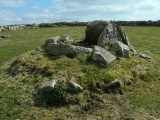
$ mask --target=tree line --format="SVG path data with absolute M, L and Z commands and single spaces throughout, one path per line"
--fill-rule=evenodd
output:
M 160 20 L 156 21 L 150 21 L 152 20 L 144 21 L 118 21 L 112 20 L 109 22 L 114 23 L 121 26 L 160 26 Z M 80 22 L 76 21 L 74 22 L 62 22 L 48 23 L 41 23 L 37 25 L 40 27 L 49 27 L 64 26 L 85 26 L 90 22 Z

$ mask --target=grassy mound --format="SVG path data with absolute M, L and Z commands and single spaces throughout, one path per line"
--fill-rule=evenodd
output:
M 6 58 L 1 59 L 3 62 L 15 56 L 16 58 L 6 65 L 2 71 L 1 69 L 0 100 L 0 117 L 4 119 L 76 119 L 130 119 L 151 118 L 151 114 L 159 119 L 160 108 L 159 99 L 160 83 L 159 60 L 160 56 L 157 52 L 158 47 L 157 41 L 155 45 L 154 40 L 160 36 L 155 32 L 160 28 L 138 27 L 125 27 L 126 31 L 133 44 L 138 51 L 150 51 L 146 53 L 154 58 L 150 60 L 145 60 L 137 56 L 133 56 L 130 58 L 122 58 L 114 62 L 107 68 L 101 66 L 91 59 L 90 55 L 78 56 L 74 58 L 71 58 L 64 56 L 57 57 L 49 56 L 40 48 L 40 53 L 36 55 L 31 55 L 32 51 L 25 53 L 21 51 L 11 57 L 7 52 Z M 51 79 L 55 79 L 63 83 L 71 80 L 76 82 L 84 88 L 84 92 L 77 94 L 68 94 L 66 100 L 68 100 L 66 105 L 62 107 L 53 107 L 42 105 L 44 101 L 37 107 L 36 102 L 34 99 L 34 92 L 46 81 Z M 103 88 L 105 85 L 114 80 L 114 79 L 118 79 L 122 80 L 124 95 L 116 94 L 107 94 Z M 149 30 L 154 30 L 150 34 L 155 36 L 156 38 L 150 37 L 143 41 L 146 46 L 143 46 L 140 42 L 144 36 L 142 34 L 148 34 Z M 51 31 L 50 27 L 49 29 L 37 29 L 38 34 L 42 31 Z M 77 28 L 64 27 L 65 31 L 69 29 L 73 31 Z M 7 48 L 7 44 L 3 42 L 3 49 Z M 9 33 L 13 36 L 17 34 L 14 31 Z M 33 44 L 33 48 L 29 48 L 29 50 L 40 45 Z M 77 32 L 82 31 L 79 27 Z M 12 39 L 18 40 L 18 38 L 13 37 Z M 41 45 L 45 42 L 42 40 Z M 19 54 L 23 54 L 17 57 L 16 56 Z M 48 36 L 45 40 L 52 36 Z M 28 44 L 32 43 L 28 40 Z M 138 33 L 143 31 L 145 33 Z M 31 30 L 27 32 L 30 34 Z M 0 53 L 2 57 L 4 55 Z

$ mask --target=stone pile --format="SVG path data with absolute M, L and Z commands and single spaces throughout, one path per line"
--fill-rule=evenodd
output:
M 127 36 L 123 29 L 119 26 L 110 23 L 105 21 L 93 21 L 87 25 L 85 39 L 79 43 L 82 43 L 81 46 L 71 44 L 75 41 L 74 40 L 71 36 L 65 34 L 61 36 L 57 36 L 47 39 L 45 45 L 43 46 L 48 55 L 55 56 L 60 56 L 64 55 L 70 57 L 75 57 L 79 55 L 89 54 L 93 60 L 97 62 L 101 65 L 105 67 L 108 67 L 108 65 L 115 61 L 117 57 L 126 57 L 126 58 L 130 57 L 130 55 L 131 47 L 133 51 L 133 48 L 130 44 Z M 75 82 L 71 81 L 65 81 L 65 80 L 61 82 L 58 80 L 53 79 L 44 83 L 42 86 L 37 89 L 34 95 L 35 102 L 39 103 L 40 104 L 56 105 L 64 105 L 67 101 L 68 100 L 67 95 L 76 94 L 83 92 L 86 88 L 86 86 L 84 86 L 84 88 L 79 84 Z M 123 94 L 122 87 L 122 82 L 117 79 L 109 83 L 100 83 L 100 88 L 101 88 L 103 92 L 110 93 L 117 93 Z M 20 72 L 19 65 L 19 61 L 18 61 L 11 65 L 11 73 L 14 77 L 16 75 Z M 40 49 L 36 48 L 35 50 L 31 52 L 31 55 L 36 55 L 41 53 Z M 42 71 L 50 74 L 49 72 L 43 69 L 45 71 Z M 148 57 L 143 55 L 144 58 Z M 97 82 L 96 85 L 98 85 Z
M 119 26 L 111 23 L 109 23 L 105 21 L 94 21 L 89 24 L 88 25 L 86 31 L 86 39 L 85 37 L 84 42 L 92 45 L 97 45 L 104 48 L 107 48 L 112 46 L 112 50 L 115 51 L 116 54 L 122 57 L 129 57 L 129 53 L 130 49 L 133 51 L 135 51 L 131 45 L 130 44 L 127 36 L 122 27 Z
M 73 41 L 74 39 L 68 35 L 58 36 L 50 38 L 47 40 L 46 41 L 45 47 L 46 51 L 49 55 L 55 56 L 59 56 L 63 55 L 75 57 L 75 56 L 85 54 L 92 53 L 92 59 L 104 66 L 108 66 L 111 63 L 116 60 L 116 55 L 120 57 L 124 57 L 129 58 L 130 56 L 130 52 L 136 52 L 130 44 L 127 36 L 125 32 L 122 27 L 119 26 L 108 22 L 106 21 L 93 21 L 87 25 L 85 38 L 80 42 L 86 44 L 90 47 L 80 46 L 62 43 L 58 44 L 60 42 L 58 41 L 64 42 L 68 41 Z M 114 51 L 115 55 L 111 54 L 113 53 Z
M 45 46 L 46 51 L 49 55 L 58 56 L 64 55 L 72 57 L 79 55 L 88 54 L 88 53 L 92 53 L 92 50 L 94 49 L 90 48 L 89 48 L 81 46 L 77 46 L 69 44 L 58 44 L 58 42 L 68 42 L 73 41 L 73 38 L 68 35 L 65 34 L 65 35 L 53 37 L 46 40 Z

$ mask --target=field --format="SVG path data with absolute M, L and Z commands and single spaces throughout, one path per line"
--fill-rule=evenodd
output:
M 11 35 L 12 37 L 8 39 L 0 39 L 0 84 L 0 119 L 12 119 L 54 119 L 58 120 L 62 119 L 105 119 L 110 117 L 111 119 L 115 117 L 116 120 L 116 112 L 122 111 L 121 119 L 135 119 L 137 120 L 143 118 L 147 120 L 147 117 L 153 116 L 157 118 L 160 118 L 160 74 L 160 56 L 159 52 L 160 44 L 160 27 L 129 27 L 124 27 L 131 43 L 138 52 L 139 53 L 144 53 L 152 57 L 151 61 L 142 59 L 137 56 L 133 56 L 127 60 L 123 58 L 117 61 L 112 64 L 107 68 L 103 68 L 98 65 L 94 62 L 90 60 L 88 56 L 82 56 L 75 58 L 68 58 L 64 56 L 58 59 L 47 56 L 43 52 L 43 55 L 37 56 L 43 60 L 39 63 L 31 64 L 28 68 L 22 68 L 22 73 L 24 69 L 31 69 L 33 66 L 40 69 L 42 65 L 43 67 L 48 65 L 54 74 L 48 78 L 40 73 L 28 73 L 23 76 L 8 76 L 5 70 L 8 68 L 12 61 L 18 57 L 22 62 L 27 63 L 32 62 L 37 59 L 37 57 L 29 56 L 30 51 L 38 47 L 42 46 L 45 42 L 45 40 L 51 37 L 66 34 L 70 35 L 78 41 L 84 36 L 86 27 L 64 27 L 46 28 L 28 29 L 20 31 L 5 31 L 0 34 L 7 35 Z M 58 79 L 61 74 L 67 80 L 74 78 L 79 83 L 83 86 L 92 82 L 102 81 L 106 79 L 111 80 L 117 78 L 124 80 L 124 81 L 129 79 L 133 82 L 131 86 L 126 86 L 123 88 L 125 93 L 124 95 L 107 95 L 103 96 L 101 92 L 94 94 L 100 98 L 106 98 L 109 100 L 104 100 L 105 107 L 100 108 L 96 106 L 93 108 L 86 111 L 83 110 L 83 106 L 72 105 L 68 105 L 63 107 L 50 109 L 42 106 L 38 107 L 34 105 L 32 95 L 36 87 L 41 85 L 45 79 L 52 78 L 56 78 Z M 83 95 L 79 94 L 78 99 L 83 102 L 83 96 L 85 93 Z M 75 76 L 76 74 L 81 75 L 85 74 L 84 76 L 76 78 Z M 134 115 L 129 118 L 130 114 Z M 113 111 L 113 114 L 109 111 Z

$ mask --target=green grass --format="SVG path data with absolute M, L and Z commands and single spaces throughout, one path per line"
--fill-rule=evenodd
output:
M 123 81 L 128 80 L 132 80 L 133 82 L 131 86 L 125 86 L 124 88 L 126 97 L 130 102 L 133 107 L 129 108 L 132 110 L 142 107 L 147 110 L 151 110 L 159 113 L 160 104 L 159 103 L 160 99 L 159 95 L 160 87 L 160 64 L 159 66 L 160 56 L 159 52 L 160 44 L 160 27 L 124 27 L 127 34 L 131 43 L 139 53 L 145 53 L 147 50 L 146 54 L 154 58 L 151 60 L 147 60 L 142 59 L 137 56 L 134 56 L 128 59 L 123 58 L 114 62 L 107 68 L 102 67 L 91 59 L 89 55 L 83 56 L 79 56 L 75 58 L 69 58 L 65 56 L 62 56 L 58 58 L 49 56 L 44 53 L 35 56 L 31 56 L 29 51 L 44 44 L 46 39 L 55 36 L 66 34 L 70 35 L 74 38 L 79 39 L 83 37 L 85 31 L 85 27 L 57 27 L 55 28 L 50 28 L 30 29 L 19 31 L 5 31 L 0 34 L 11 35 L 12 38 L 0 40 L 0 67 L 4 68 L 8 67 L 7 63 L 14 58 L 18 57 L 18 58 L 21 63 L 19 67 L 20 73 L 16 77 L 8 76 L 2 69 L 0 72 L 0 118 L 3 119 L 41 119 L 39 118 L 47 119 L 51 119 L 55 118 L 64 119 L 75 118 L 73 117 L 79 116 L 85 119 L 85 116 L 82 111 L 79 113 L 79 106 L 73 105 L 51 110 L 42 107 L 38 107 L 34 106 L 34 102 L 32 97 L 32 93 L 40 86 L 46 81 L 53 78 L 60 80 L 65 78 L 66 81 L 74 80 L 81 84 L 84 88 L 85 86 L 92 81 L 94 85 L 97 82 L 103 83 L 105 82 L 109 82 L 117 78 L 121 79 Z M 102 115 L 101 111 L 106 114 L 108 114 L 108 108 L 102 109 L 93 108 L 93 112 L 90 117 L 92 118 L 97 117 Z M 83 102 L 88 99 L 87 93 L 84 93 L 77 96 L 78 98 L 85 99 L 81 101 Z M 105 102 L 109 99 L 105 96 L 101 96 Z M 110 100 L 116 102 L 115 98 Z M 114 109 L 114 102 L 112 105 Z
M 28 51 L 40 46 L 44 44 L 45 40 L 51 37 L 55 36 L 59 36 L 65 34 L 67 34 L 71 36 L 76 39 L 81 39 L 85 33 L 85 27 L 58 27 L 54 28 L 45 28 L 33 29 L 29 29 L 18 31 L 7 31 L 0 33 L 3 35 L 11 35 L 12 37 L 8 39 L 0 39 L 0 66 L 5 63 L 5 62 L 10 60 L 15 57 L 20 55 Z
M 137 50 L 142 53 L 145 53 L 145 51 L 149 51 L 146 54 L 153 57 L 154 61 L 155 61 L 159 62 L 152 68 L 155 68 L 155 71 L 150 71 L 146 73 L 142 79 L 143 80 L 146 82 L 148 81 L 148 84 L 147 82 L 145 86 L 144 83 L 140 84 L 133 92 L 128 95 L 128 97 L 131 101 L 134 107 L 142 107 L 151 110 L 156 110 L 158 111 L 160 107 L 160 99 L 159 95 L 160 93 L 157 91 L 160 91 L 160 63 L 159 65 L 160 59 L 159 49 L 160 47 L 160 27 L 124 27 L 125 31 L 126 31 L 131 43 L 135 48 Z
M 135 48 L 135 49 L 140 51 L 141 52 L 148 51 L 151 56 L 157 60 L 159 60 L 160 62 L 160 56 L 159 52 L 160 44 L 160 38 L 159 40 L 160 36 L 160 27 L 137 27 L 131 26 L 133 27 L 124 27 L 125 31 L 126 31 L 128 36 L 131 43 Z

